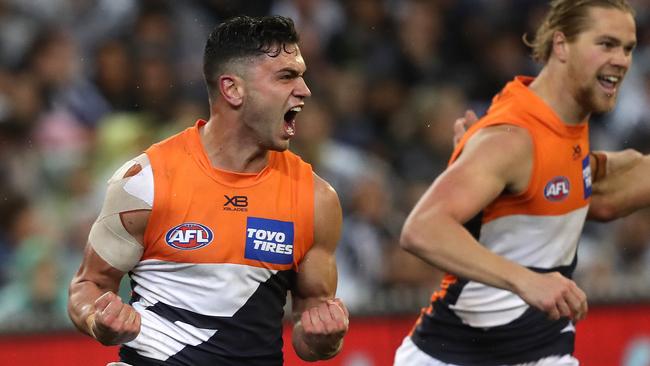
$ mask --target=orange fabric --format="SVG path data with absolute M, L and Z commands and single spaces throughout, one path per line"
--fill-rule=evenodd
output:
M 442 299 L 444 299 L 447 294 L 448 288 L 452 285 L 458 282 L 458 278 L 454 275 L 446 273 L 442 280 L 439 291 L 435 291 L 432 295 L 430 300 L 431 304 L 426 308 L 422 308 L 419 316 L 414 325 L 408 334 L 410 337 L 416 329 L 418 325 L 422 322 L 422 317 L 426 315 L 430 315 L 433 311 L 433 303 Z
M 526 191 L 516 196 L 504 194 L 483 210 L 483 223 L 488 222 L 499 217 L 518 214 L 531 215 L 561 215 L 585 206 L 589 203 L 591 179 L 588 168 L 583 167 L 585 158 L 588 166 L 589 158 L 588 121 L 575 125 L 566 125 L 544 101 L 528 88 L 533 79 L 528 77 L 518 77 L 506 85 L 499 94 L 495 96 L 487 114 L 467 131 L 456 148 L 450 160 L 450 165 L 459 157 L 465 144 L 474 133 L 483 127 L 506 124 L 515 125 L 526 129 L 531 136 L 534 146 L 534 158 L 532 175 Z M 554 189 L 559 190 L 559 194 L 555 196 L 547 194 Z M 567 191 L 566 195 L 560 194 Z
M 243 174 L 215 169 L 211 165 L 200 141 L 199 130 L 206 122 L 199 120 L 195 126 L 150 147 L 146 152 L 151 162 L 154 179 L 154 200 L 152 212 L 145 233 L 145 248 L 142 260 L 153 259 L 176 262 L 197 263 L 234 263 L 279 270 L 297 269 L 297 265 L 311 246 L 313 241 L 314 184 L 311 166 L 289 151 L 270 153 L 268 166 L 258 174 Z M 247 239 L 251 240 L 247 226 L 251 217 L 293 224 L 293 258 L 291 263 L 281 264 L 246 258 Z M 166 241 L 173 228 L 184 223 L 198 223 L 209 228 L 213 235 L 212 241 L 205 246 L 190 250 L 177 249 Z M 208 234 L 200 233 L 204 238 Z

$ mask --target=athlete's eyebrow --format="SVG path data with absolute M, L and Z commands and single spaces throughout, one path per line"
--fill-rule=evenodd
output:
M 622 45 L 623 43 L 620 39 L 614 36 L 608 35 L 602 35 L 597 38 L 597 41 L 600 42 L 607 41 L 612 43 L 616 46 Z M 636 40 L 635 40 L 625 44 L 625 48 L 633 49 L 635 48 L 637 44 Z
M 294 68 L 290 67 L 285 67 L 277 71 L 277 74 L 280 74 L 285 73 L 289 75 L 286 75 L 293 78 L 301 76 L 305 73 L 303 72 L 305 71 L 301 72 Z
M 611 35 L 603 35 L 596 38 L 596 42 L 600 44 L 601 43 L 608 43 L 607 47 L 623 47 L 626 54 L 631 54 L 636 47 L 637 44 L 636 39 L 625 44 L 623 44 L 623 41 L 616 37 Z
M 611 43 L 617 46 L 621 44 L 622 43 L 620 39 L 614 36 L 608 35 L 603 35 L 596 38 L 597 42 L 602 42 L 606 41 Z

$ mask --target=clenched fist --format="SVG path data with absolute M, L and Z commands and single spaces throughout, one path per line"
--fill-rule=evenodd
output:
M 118 345 L 133 340 L 140 333 L 141 319 L 140 314 L 131 306 L 122 302 L 121 298 L 112 292 L 106 292 L 96 300 L 94 304 L 95 310 L 87 319 L 88 327 L 94 338 L 104 345 Z
M 349 315 L 348 311 L 340 299 L 333 299 L 321 303 L 304 311 L 301 315 L 301 323 L 303 331 L 303 339 L 306 345 L 322 359 L 333 357 L 340 349 L 342 339 L 348 330 L 349 322 Z

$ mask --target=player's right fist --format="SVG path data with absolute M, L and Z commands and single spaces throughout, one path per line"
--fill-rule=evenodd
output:
M 88 328 L 92 334 L 98 341 L 104 345 L 118 345 L 135 339 L 140 332 L 141 320 L 140 314 L 131 306 L 122 302 L 121 298 L 114 293 L 109 291 L 100 296 L 95 302 L 95 311 L 87 319 Z

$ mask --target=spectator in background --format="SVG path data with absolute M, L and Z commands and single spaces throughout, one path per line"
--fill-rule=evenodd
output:
M 9 280 L 9 270 L 12 266 L 14 259 L 14 254 L 21 241 L 30 233 L 32 222 L 30 204 L 25 196 L 16 192 L 10 187 L 3 185 L 0 190 L 2 192 L 0 196 L 0 287 L 4 286 Z

